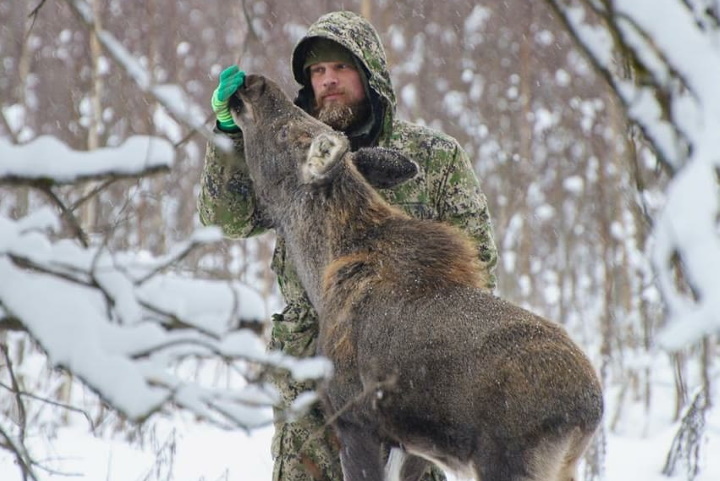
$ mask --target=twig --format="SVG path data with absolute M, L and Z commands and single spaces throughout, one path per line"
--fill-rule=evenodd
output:
M 15 401 L 17 406 L 19 418 L 17 424 L 19 428 L 19 442 L 24 446 L 27 423 L 27 413 L 22 399 L 19 393 L 21 391 L 19 383 L 14 370 L 12 358 L 9 353 L 9 349 L 7 344 L 0 344 L 0 351 L 2 352 L 10 378 L 12 386 L 13 387 L 8 390 L 15 395 Z
M 197 132 L 194 130 L 189 130 L 187 134 L 179 140 L 173 144 L 173 148 L 177 150 L 188 142 Z M 210 123 L 215 117 L 215 113 L 210 113 L 205 119 L 204 124 Z
M 70 206 L 68 209 L 73 212 L 83 204 L 93 197 L 101 192 L 114 183 L 121 179 L 114 177 L 109 179 L 108 179 L 93 188 L 90 192 L 83 196 L 72 204 Z
M 33 481 L 39 481 L 34 471 L 33 464 L 35 464 L 31 458 L 24 445 L 17 445 L 9 434 L 0 425 L 0 433 L 6 442 L 1 444 L 0 445 L 14 455 L 23 475 L 23 481 L 30 479 Z
M 142 300 L 138 300 L 138 303 L 147 310 L 164 318 L 161 322 L 163 327 L 170 330 L 175 329 L 192 329 L 209 337 L 217 340 L 218 336 L 212 332 L 204 329 L 200 326 L 197 326 L 186 321 L 169 312 L 162 310 L 156 306 L 148 303 Z
M 28 16 L 28 18 L 32 18 L 37 17 L 38 14 L 40 9 L 41 9 L 46 2 L 46 0 L 41 0 L 39 4 L 32 10 Z
M 247 28 L 245 37 L 243 40 L 243 45 L 242 50 L 238 51 L 235 61 L 236 64 L 239 64 L 242 57 L 248 48 L 250 38 L 251 39 L 257 42 L 260 40 L 258 35 L 253 26 L 252 20 L 247 3 L 247 0 L 242 0 L 242 11 L 243 15 Z
M 59 208 L 62 217 L 70 228 L 74 235 L 81 243 L 84 247 L 88 247 L 88 236 L 82 229 L 77 220 L 70 210 L 66 207 L 64 203 L 55 193 L 52 189 L 52 185 L 57 185 L 58 181 L 46 178 L 33 178 L 10 175 L 8 176 L 0 177 L 0 185 L 7 184 L 14 186 L 24 186 L 33 188 L 44 194 L 51 202 Z
M 302 452 L 308 443 L 318 438 L 328 427 L 332 427 L 336 420 L 351 408 L 356 405 L 365 400 L 366 397 L 377 392 L 381 389 L 385 388 L 394 387 L 396 384 L 396 378 L 392 378 L 385 381 L 379 381 L 373 385 L 366 387 L 365 390 L 349 401 L 331 416 L 325 420 L 323 425 L 312 433 L 310 435 L 304 442 L 298 450 L 298 452 Z
M 9 253 L 8 256 L 13 262 L 17 266 L 58 277 L 65 280 L 87 287 L 96 287 L 90 280 L 83 280 L 78 277 L 75 277 L 68 272 L 64 272 L 52 269 L 48 266 L 39 264 L 28 258 Z
M 180 252 L 156 266 L 152 271 L 136 281 L 137 286 L 146 282 L 164 270 L 178 263 L 189 255 L 197 247 L 204 245 L 204 242 L 192 241 L 187 244 Z
M 666 462 L 661 473 L 667 476 L 674 476 L 679 465 L 683 464 L 687 471 L 686 475 L 688 480 L 693 481 L 700 472 L 700 464 L 701 452 L 705 435 L 706 417 L 708 406 L 708 393 L 701 387 L 694 396 L 691 404 L 683 415 L 678 429 L 666 458 Z
M 25 391 L 14 390 L 12 387 L 0 382 L 0 387 L 4 388 L 12 392 L 17 396 L 27 397 L 49 405 L 55 406 L 64 409 L 83 415 L 89 423 L 92 432 L 95 431 L 94 423 L 87 412 L 79 408 L 45 398 L 36 395 Z
M 38 15 L 40 10 L 44 5 L 46 2 L 46 0 L 40 0 L 40 3 L 30 12 L 28 16 L 31 20 L 31 24 L 26 35 L 25 40 L 27 40 L 28 39 L 31 32 L 34 27 Z
M 61 211 L 61 216 L 69 227 L 73 233 L 74 237 L 78 239 L 82 246 L 86 248 L 89 247 L 89 238 L 86 232 L 82 228 L 73 212 L 66 207 L 64 203 L 49 186 L 42 186 L 39 190 L 45 194 Z

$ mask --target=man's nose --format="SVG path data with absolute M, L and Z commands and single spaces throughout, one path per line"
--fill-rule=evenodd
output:
M 323 86 L 326 87 L 334 85 L 338 83 L 338 79 L 336 74 L 334 72 L 330 71 L 325 73 L 325 75 L 323 79 Z

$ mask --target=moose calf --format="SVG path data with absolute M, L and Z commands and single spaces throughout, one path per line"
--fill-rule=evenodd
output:
M 231 101 L 234 119 L 243 131 L 248 167 L 263 215 L 286 241 L 288 253 L 320 319 L 319 353 L 334 361 L 335 373 L 321 394 L 329 416 L 335 414 L 334 425 L 342 446 L 341 459 L 345 481 L 379 481 L 386 479 L 385 452 L 392 447 L 393 479 L 418 480 L 430 461 L 461 476 L 484 481 L 574 481 L 575 468 L 601 420 L 603 407 L 601 388 L 592 365 L 562 327 L 487 293 L 472 243 L 459 230 L 440 223 L 415 219 L 386 203 L 373 187 L 413 177 L 418 166 L 398 153 L 381 149 L 349 150 L 347 138 L 295 107 L 275 83 L 261 76 L 250 75 Z

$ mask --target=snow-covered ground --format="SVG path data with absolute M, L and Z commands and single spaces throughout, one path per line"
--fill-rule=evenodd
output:
M 33 412 L 38 422 L 28 428 L 26 443 L 33 457 L 53 472 L 37 469 L 40 481 L 268 481 L 273 478 L 270 446 L 273 430 L 272 425 L 248 433 L 240 430 L 228 431 L 197 420 L 193 412 L 176 410 L 153 416 L 143 430 L 142 441 L 138 441 L 131 429 L 116 429 L 117 417 L 109 416 L 96 427 L 97 437 L 89 433 L 87 419 L 76 413 L 68 413 L 67 426 L 52 432 L 39 426 L 44 422 L 53 423 L 59 418 L 37 408 Z M 614 425 L 614 432 L 607 434 L 604 479 L 608 481 L 677 481 L 689 479 L 684 466 L 679 466 L 676 475 L 670 479 L 661 474 L 666 458 L 679 424 L 671 419 L 674 408 L 674 386 L 667 356 L 659 355 L 652 359 L 652 393 L 649 411 L 640 403 L 633 404 L 628 396 L 618 416 L 617 402 L 621 397 L 616 386 L 605 390 L 605 426 Z M 705 440 L 701 454 L 702 471 L 695 481 L 719 481 L 720 475 L 720 413 L 717 389 L 706 421 Z M 0 481 L 24 481 L 12 455 L 8 451 L 0 449 Z M 45 364 L 43 356 L 35 353 L 24 360 L 23 371 L 41 378 Z M 84 406 L 97 406 L 98 399 L 77 381 L 72 388 L 72 399 L 85 400 Z M 201 380 L 218 379 L 218 366 L 207 362 L 201 370 L 192 370 Z M 688 379 L 690 385 L 697 385 L 691 375 Z
M 50 445 L 39 436 L 34 445 L 42 448 L 46 457 L 54 460 L 50 465 L 66 474 L 55 474 L 39 471 L 42 481 L 153 481 L 157 479 L 178 481 L 271 481 L 272 469 L 270 445 L 273 429 L 269 427 L 258 430 L 249 435 L 243 432 L 229 432 L 186 420 L 156 420 L 156 437 L 143 448 L 118 440 L 110 441 L 91 437 L 84 429 L 71 427 L 60 429 Z M 674 478 L 668 478 L 660 474 L 676 428 L 675 424 L 648 425 L 638 418 L 637 423 L 627 421 L 620 434 L 610 434 L 608 438 L 605 471 L 605 479 L 613 481 L 661 481 L 688 479 L 682 469 Z M 695 481 L 720 481 L 720 417 L 715 409 L 710 415 L 703 457 L 704 469 Z M 22 476 L 7 451 L 0 451 L 0 481 L 22 481 Z M 156 459 L 155 452 L 163 453 Z

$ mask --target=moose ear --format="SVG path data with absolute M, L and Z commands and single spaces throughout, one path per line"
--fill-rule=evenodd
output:
M 382 189 L 394 187 L 414 177 L 418 172 L 418 168 L 417 164 L 399 152 L 394 150 L 382 148 L 361 148 L 353 154 L 353 162 L 358 170 L 373 187 Z

